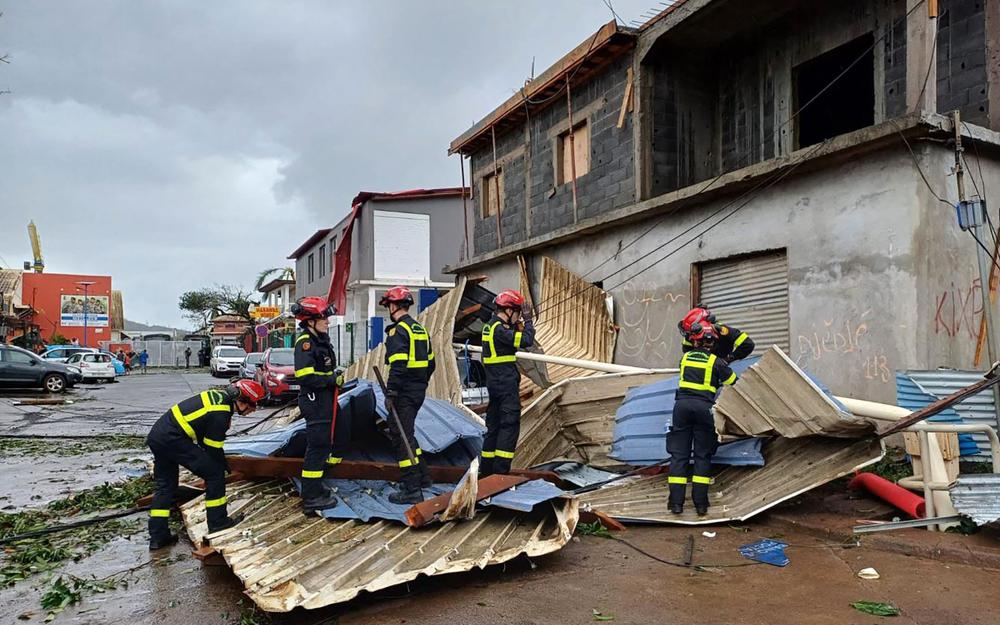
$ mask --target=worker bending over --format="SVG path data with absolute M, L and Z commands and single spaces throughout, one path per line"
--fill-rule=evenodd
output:
M 422 453 L 415 436 L 415 423 L 418 412 L 424 401 L 429 380 L 435 369 L 434 354 L 427 331 L 408 312 L 414 301 L 410 290 L 403 286 L 396 286 L 388 290 L 380 301 L 380 305 L 386 307 L 393 323 L 386 329 L 386 341 L 385 362 L 389 367 L 386 401 L 394 407 L 402 427 L 401 432 L 394 418 L 389 418 L 389 431 L 402 476 L 400 489 L 389 496 L 389 501 L 396 504 L 411 504 L 423 501 L 422 488 L 429 488 L 432 484 L 429 469 L 421 457 Z
M 153 475 L 155 487 L 148 524 L 150 551 L 177 543 L 177 536 L 170 532 L 168 520 L 178 486 L 179 466 L 183 466 L 205 481 L 205 505 L 209 534 L 235 526 L 242 519 L 242 515 L 231 517 L 227 515 L 225 475 L 228 469 L 223 449 L 223 445 L 234 411 L 243 416 L 252 413 L 265 395 L 263 387 L 255 381 L 240 380 L 222 390 L 209 390 L 182 401 L 163 414 L 152 427 L 146 441 L 153 454 L 154 462 Z
M 338 502 L 331 489 L 324 484 L 323 480 L 327 464 L 337 464 L 342 460 L 346 442 L 343 435 L 335 438 L 332 428 L 335 389 L 343 382 L 336 369 L 336 358 L 328 335 L 329 317 L 335 315 L 335 309 L 321 297 L 305 297 L 292 305 L 291 311 L 299 321 L 300 332 L 296 339 L 294 353 L 295 378 L 301 387 L 297 403 L 306 422 L 306 446 L 301 474 L 301 493 L 303 512 L 308 515 L 336 506 Z
M 686 338 L 684 329 L 685 323 L 689 328 L 692 323 L 710 324 L 714 326 L 717 339 L 712 350 L 713 354 L 729 363 L 744 359 L 753 352 L 755 344 L 748 334 L 734 327 L 718 323 L 715 316 L 706 308 L 700 304 L 688 312 L 678 325 L 682 338 L 682 350 L 686 352 L 693 348 L 691 342 Z
M 683 354 L 680 364 L 679 382 L 667 444 L 670 457 L 669 488 L 669 509 L 674 514 L 682 514 L 688 480 L 688 469 L 693 450 L 692 499 L 699 517 L 707 514 L 709 503 L 708 495 L 710 480 L 711 459 L 718 443 L 711 409 L 720 386 L 733 384 L 737 377 L 722 358 L 712 353 L 717 339 L 716 328 L 707 319 L 702 322 L 684 323 L 685 337 L 691 344 L 690 350 Z
M 516 290 L 506 290 L 495 296 L 494 303 L 496 307 L 494 314 L 482 331 L 482 361 L 485 368 L 489 403 L 486 416 L 487 432 L 484 440 L 480 473 L 483 477 L 494 473 L 509 474 L 519 436 L 521 409 L 519 389 L 520 377 L 515 354 L 519 349 L 533 346 L 535 331 L 529 319 L 523 319 L 524 296 Z

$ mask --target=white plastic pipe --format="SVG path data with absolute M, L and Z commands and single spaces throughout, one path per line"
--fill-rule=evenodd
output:
M 514 355 L 519 359 L 537 361 L 550 364 L 567 366 L 610 373 L 678 373 L 678 369 L 656 369 L 644 368 L 608 363 L 527 352 L 519 351 Z M 482 353 L 482 346 L 469 345 L 468 350 L 473 353 Z M 452 344 L 456 350 L 465 350 L 466 346 L 462 344 Z
M 846 397 L 834 396 L 835 399 L 839 401 L 853 414 L 857 416 L 878 420 L 895 422 L 902 418 L 910 415 L 911 411 L 901 407 L 893 405 Z

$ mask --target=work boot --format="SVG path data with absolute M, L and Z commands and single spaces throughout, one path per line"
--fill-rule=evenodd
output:
M 302 501 L 303 512 L 307 515 L 313 515 L 323 510 L 335 507 L 339 504 L 339 499 L 336 497 L 332 488 L 324 486 L 315 494 L 310 493 L 310 497 L 304 497 Z
M 418 464 L 420 479 L 420 489 L 430 489 L 433 485 L 433 481 L 430 474 L 430 469 L 425 460 L 423 460 Z
M 409 505 L 421 503 L 424 499 L 422 493 L 419 489 L 409 489 L 406 485 L 402 485 L 398 491 L 389 495 L 388 499 L 391 503 L 399 505 L 407 504 Z
M 696 512 L 698 516 L 702 517 L 707 515 L 708 513 L 708 506 L 696 506 Z
M 176 544 L 178 541 L 178 535 L 171 533 L 164 536 L 151 537 L 149 543 L 149 551 L 155 551 Z
M 244 514 L 237 514 L 232 516 L 227 516 L 217 523 L 213 523 L 209 524 L 209 533 L 211 534 L 231 528 L 239 524 L 244 518 Z
M 669 509 L 672 514 L 679 515 L 683 514 L 683 504 L 670 504 Z

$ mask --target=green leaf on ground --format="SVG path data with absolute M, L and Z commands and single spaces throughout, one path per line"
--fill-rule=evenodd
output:
M 867 601 L 859 601 L 851 604 L 853 608 L 864 613 L 879 616 L 898 616 L 902 613 L 900 609 L 888 603 Z
M 577 526 L 577 532 L 582 535 L 591 535 L 603 537 L 610 537 L 611 535 L 608 529 L 603 526 L 598 520 L 592 523 L 579 523 Z
M 593 608 L 592 612 L 593 620 L 596 621 L 606 622 L 607 621 L 612 621 L 616 618 L 610 614 L 605 614 Z

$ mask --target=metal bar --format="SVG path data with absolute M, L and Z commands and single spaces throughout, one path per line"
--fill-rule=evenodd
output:
M 400 437 L 404 445 L 407 457 L 413 467 L 417 465 L 418 461 L 411 446 L 395 407 L 394 402 L 390 396 L 381 372 L 378 367 L 373 367 L 374 374 L 380 387 L 384 397 L 386 406 L 395 423 Z
M 930 463 L 933 461 L 930 456 L 929 433 L 925 431 L 918 432 L 919 444 L 924 473 L 929 474 Z M 933 493 L 929 483 L 924 481 L 925 513 L 929 518 L 935 516 L 935 503 L 933 497 Z M 931 531 L 936 531 L 936 525 L 932 524 L 927 527 Z
M 872 533 L 902 529 L 923 527 L 940 524 L 947 524 L 961 521 L 963 517 L 960 515 L 937 517 L 880 523 L 869 525 L 853 526 L 853 534 L 859 534 Z
M 992 460 L 994 473 L 1000 473 L 1000 438 L 995 430 L 989 425 L 984 423 L 968 424 L 964 423 L 960 424 L 946 423 L 920 423 L 912 426 L 907 430 L 918 432 L 922 431 L 929 432 L 954 433 L 971 433 L 978 432 L 985 433 L 990 442 Z

